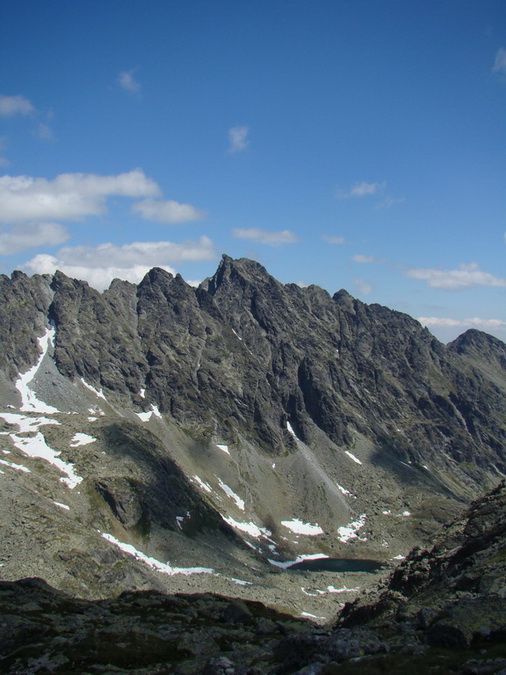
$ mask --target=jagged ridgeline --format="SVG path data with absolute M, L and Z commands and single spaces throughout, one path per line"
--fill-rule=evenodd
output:
M 318 287 L 279 283 L 254 261 L 224 256 L 215 275 L 197 287 L 154 267 L 138 285 L 116 279 L 103 294 L 63 273 L 29 277 L 19 272 L 0 278 L 0 396 L 4 516 L 4 579 L 35 573 L 61 588 L 96 597 L 104 594 L 104 579 L 110 588 L 167 588 L 160 575 L 173 574 L 153 563 L 146 574 L 143 556 L 207 571 L 240 570 L 243 597 L 254 576 L 252 559 L 258 569 L 318 555 L 386 561 L 406 553 L 412 545 L 428 540 L 439 525 L 457 513 L 465 502 L 497 484 L 506 471 L 506 345 L 499 340 L 473 329 L 444 346 L 413 318 L 381 306 L 363 304 L 342 290 L 332 296 Z M 35 514 L 20 525 L 20 509 Z M 134 567 L 122 563 L 137 555 Z

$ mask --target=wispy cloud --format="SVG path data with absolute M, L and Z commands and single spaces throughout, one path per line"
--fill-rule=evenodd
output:
M 228 149 L 228 153 L 232 154 L 246 150 L 249 144 L 248 136 L 249 134 L 249 130 L 248 126 L 236 126 L 229 129 L 228 133 L 229 145 Z
M 234 228 L 232 232 L 234 237 L 272 246 L 277 246 L 286 244 L 297 243 L 300 239 L 296 234 L 289 230 L 275 231 L 277 232 L 268 231 L 258 228 Z
M 144 219 L 171 224 L 181 223 L 193 221 L 201 219 L 205 216 L 204 212 L 199 210 L 190 204 L 181 203 L 171 200 L 157 200 L 150 198 L 144 200 L 133 205 L 132 210 L 140 214 Z
M 141 89 L 141 85 L 135 78 L 133 74 L 137 72 L 138 68 L 135 68 L 127 71 L 123 71 L 118 74 L 117 81 L 120 87 L 129 93 L 133 95 L 138 94 Z
M 325 241 L 330 244 L 337 245 L 344 244 L 346 239 L 342 236 L 323 235 L 322 238 Z
M 403 202 L 406 200 L 403 198 L 398 198 L 386 195 L 385 198 L 376 204 L 376 209 L 381 209 L 390 208 L 395 205 Z
M 49 141 L 53 140 L 54 138 L 53 132 L 49 125 L 43 122 L 39 122 L 33 134 L 38 138 L 42 140 Z
M 498 286 L 502 287 L 506 286 L 506 279 L 496 277 L 480 269 L 478 263 L 473 262 L 468 264 L 462 263 L 458 269 L 450 270 L 446 270 L 430 268 L 411 268 L 406 270 L 405 274 L 409 277 L 425 281 L 431 287 L 455 290 L 475 286 Z
M 58 223 L 52 223 L 38 222 L 18 225 L 5 232 L 0 232 L 0 255 L 10 255 L 30 248 L 34 248 L 43 245 L 58 245 L 68 240 L 69 236 L 66 228 L 62 225 Z
M 347 199 L 350 198 L 359 198 L 373 196 L 382 193 L 386 186 L 386 182 L 378 183 L 363 182 L 355 183 L 351 188 L 345 189 L 340 189 L 336 190 L 336 197 Z
M 0 116 L 7 117 L 12 117 L 18 115 L 25 116 L 35 112 L 35 108 L 31 102 L 28 99 L 21 95 L 10 96 L 0 95 Z
M 450 328 L 457 327 L 468 328 L 475 327 L 483 330 L 506 329 L 506 322 L 498 319 L 485 319 L 476 317 L 472 318 L 460 319 L 437 317 L 418 317 L 417 321 L 430 328 L 435 327 Z
M 492 72 L 498 73 L 506 76 L 506 49 L 501 47 L 497 51 L 492 69 Z
M 0 166 L 8 166 L 9 162 L 7 158 L 3 155 L 5 151 L 7 143 L 7 141 L 6 137 L 0 137 Z
M 213 242 L 207 237 L 203 236 L 197 241 L 192 240 L 176 243 L 168 241 L 152 242 L 136 242 L 119 246 L 108 242 L 93 247 L 83 246 L 67 247 L 60 249 L 56 255 L 39 254 L 20 267 L 29 274 L 54 273 L 57 269 L 72 277 L 87 280 L 91 285 L 99 290 L 106 289 L 114 278 L 120 278 L 136 283 L 154 266 L 161 267 L 173 273 L 172 265 L 190 261 L 195 262 L 216 258 L 216 253 Z
M 363 295 L 369 295 L 374 289 L 374 285 L 362 278 L 353 278 L 353 282 L 357 291 Z
M 358 263 L 365 264 L 384 262 L 383 260 L 376 259 L 375 256 L 371 255 L 357 254 L 350 257 L 351 260 Z

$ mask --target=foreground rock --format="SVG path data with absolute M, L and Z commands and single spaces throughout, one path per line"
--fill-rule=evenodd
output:
M 333 628 L 318 626 L 270 609 L 261 603 L 228 598 L 208 593 L 166 595 L 155 591 L 127 592 L 114 599 L 91 601 L 75 599 L 46 585 L 40 578 L 0 583 L 0 671 L 8 673 L 174 673 L 182 675 L 252 675 L 273 674 L 328 675 L 347 673 L 463 673 L 471 675 L 506 672 L 506 488 L 504 483 L 471 506 L 463 516 L 443 528 L 431 550 L 414 550 L 383 585 L 346 606 Z

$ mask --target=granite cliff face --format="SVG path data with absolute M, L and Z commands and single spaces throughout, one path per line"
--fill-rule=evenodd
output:
M 285 563 L 311 555 L 352 558 L 365 557 L 386 562 L 429 540 L 436 528 L 459 512 L 463 504 L 497 483 L 506 472 L 506 345 L 483 333 L 471 330 L 446 347 L 411 317 L 377 305 L 366 305 L 341 290 L 332 297 L 321 288 L 278 283 L 258 262 L 223 257 L 216 274 L 196 288 L 160 269 L 152 269 L 138 286 L 117 280 L 103 294 L 62 274 L 28 277 L 18 272 L 0 278 L 0 385 L 3 500 L 2 573 L 5 580 L 39 575 L 57 586 L 93 599 L 118 590 L 144 588 L 185 592 L 205 578 L 210 590 L 233 595 L 234 585 L 244 598 L 261 598 L 289 610 L 331 615 L 332 593 L 319 587 L 308 593 L 276 571 Z M 173 569 L 211 569 L 195 576 L 162 568 L 168 559 Z

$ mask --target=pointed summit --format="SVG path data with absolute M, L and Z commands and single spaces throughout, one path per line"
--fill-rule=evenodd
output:
M 256 262 L 247 258 L 234 259 L 229 256 L 224 254 L 216 273 L 204 283 L 207 291 L 213 296 L 222 286 L 237 282 L 242 286 L 251 285 L 279 283 L 270 275 L 263 266 Z

